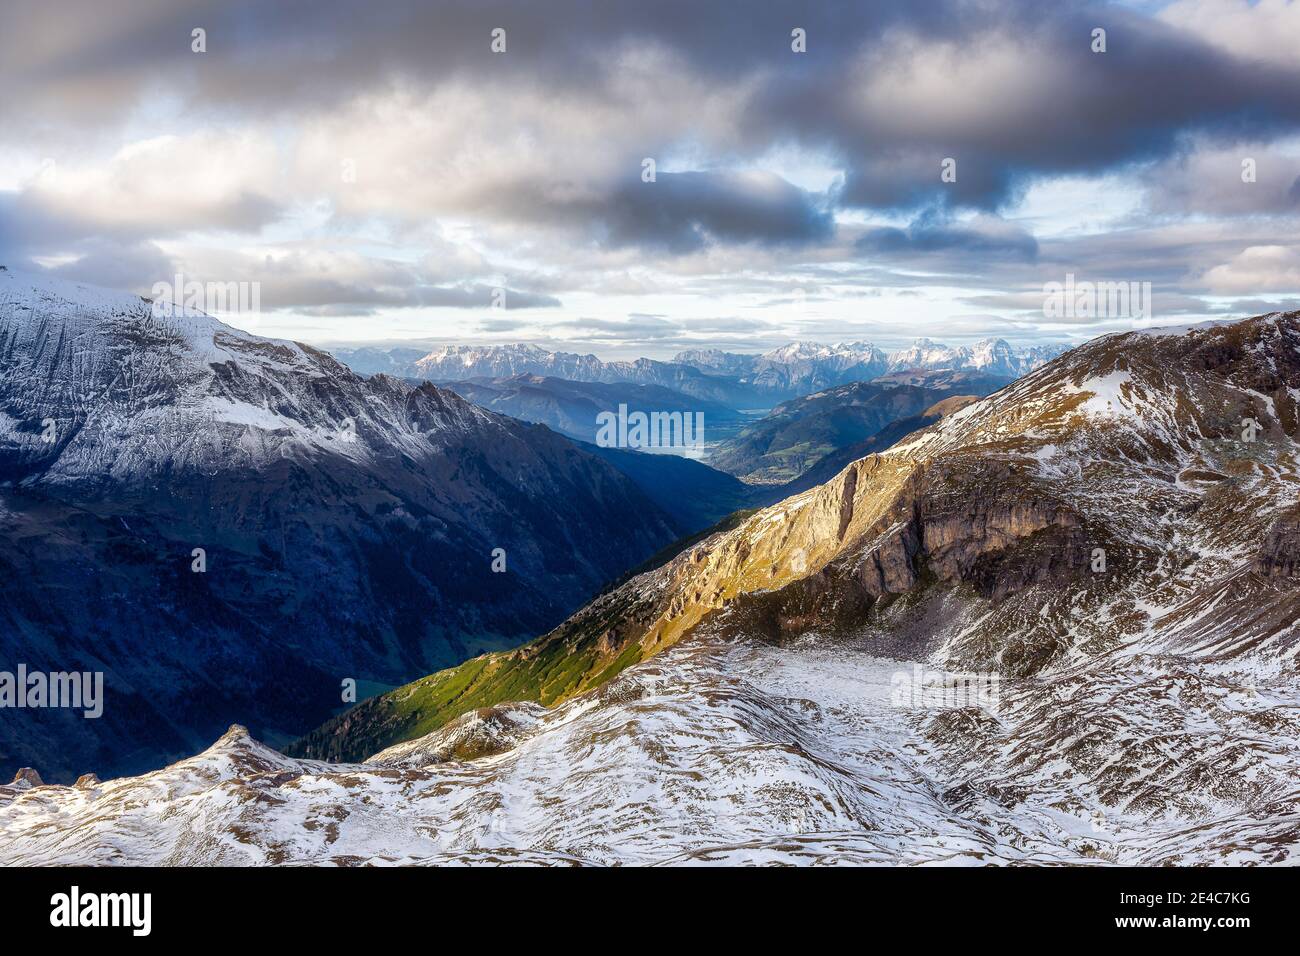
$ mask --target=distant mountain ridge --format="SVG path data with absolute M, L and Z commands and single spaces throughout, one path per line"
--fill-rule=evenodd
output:
M 853 381 L 868 381 L 886 374 L 909 370 L 966 370 L 1014 378 L 1029 373 L 1065 350 L 1065 346 L 1013 347 L 1003 339 L 987 339 L 970 346 L 949 346 L 920 338 L 906 348 L 888 352 L 866 341 L 827 345 L 798 341 L 763 353 L 738 353 L 712 349 L 685 350 L 667 362 L 650 359 L 605 362 L 592 354 L 552 352 L 534 344 L 437 346 L 419 358 L 412 358 L 414 348 L 338 347 L 332 353 L 364 375 L 375 371 L 433 381 L 461 381 L 473 379 L 500 379 L 525 374 L 587 382 L 661 385 L 694 397 L 725 403 L 734 408 L 763 407 Z
M 736 406 L 763 400 L 763 390 L 738 382 L 719 379 L 689 365 L 645 359 L 605 362 L 590 354 L 551 352 L 532 344 L 494 346 L 443 345 L 410 364 L 404 374 L 414 378 L 433 381 L 461 381 L 477 379 L 502 379 L 522 375 L 534 375 L 580 382 L 603 383 L 628 383 L 666 387 L 689 396 Z
M 742 377 L 762 376 L 776 369 L 808 369 L 810 374 L 820 374 L 870 371 L 878 375 L 915 369 L 932 370 L 946 369 L 975 371 L 1014 378 L 1028 373 L 1065 351 L 1066 347 L 1053 345 L 1017 348 L 1000 338 L 984 339 L 970 346 L 948 346 L 927 338 L 919 338 L 907 347 L 887 352 L 870 343 L 859 341 L 829 345 L 807 342 L 795 342 L 757 355 L 716 350 L 691 350 L 679 352 L 673 362 Z

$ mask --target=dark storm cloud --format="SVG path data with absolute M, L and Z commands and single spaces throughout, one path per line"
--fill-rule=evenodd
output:
M 790 55 L 790 30 L 801 25 L 814 37 L 812 48 L 831 60 L 843 58 L 866 32 L 903 17 L 927 19 L 950 32 L 961 23 L 942 2 L 895 0 L 868 5 L 836 1 L 813 4 L 661 0 L 655 3 L 591 3 L 586 0 L 557 0 L 533 4 L 509 0 L 390 0 L 381 4 L 350 0 L 193 0 L 179 3 L 162 0 L 65 0 L 56 6 L 44 0 L 9 0 L 0 50 L 13 78 L 0 96 L 38 116 L 47 109 L 76 111 L 88 119 L 106 110 L 124 114 L 137 94 L 159 80 L 212 107 L 281 111 L 333 105 L 359 91 L 403 76 L 437 82 L 464 77 L 511 76 L 572 91 L 590 91 L 593 82 L 604 82 L 624 42 L 657 43 L 679 52 L 694 69 L 719 78 L 765 66 Z M 489 49 L 490 31 L 499 27 L 507 31 L 507 53 L 495 56 Z M 191 53 L 191 30 L 198 26 L 207 31 L 207 53 Z
M 933 203 L 995 209 L 1033 176 L 1100 170 L 1167 154 L 1186 131 L 1265 136 L 1296 128 L 1300 118 L 1300 74 L 1261 62 L 1244 62 L 1164 23 L 1106 4 L 1043 4 L 1026 0 L 799 4 L 783 2 L 544 3 L 492 2 L 195 2 L 46 3 L 29 0 L 10 5 L 1 51 L 10 78 L 0 94 L 10 115 L 43 127 L 67 113 L 91 124 L 102 114 L 126 114 L 146 90 L 162 86 L 202 109 L 262 114 L 328 107 L 399 80 L 430 86 L 461 79 L 526 84 L 572 100 L 601 102 L 619 75 L 620 55 L 631 45 L 656 45 L 672 52 L 692 74 L 721 83 L 746 78 L 754 85 L 737 124 L 745 147 L 755 155 L 787 139 L 836 154 L 847 172 L 840 200 L 850 205 L 892 209 Z M 648 209 L 651 243 L 691 247 L 708 223 L 671 222 L 680 211 L 672 195 Z M 620 209 L 640 210 L 642 198 L 616 187 L 608 214 L 613 235 L 637 235 Z M 958 117 L 937 102 L 874 102 L 870 91 L 895 88 L 937 101 L 974 97 Z M 731 208 L 715 211 L 718 238 L 754 235 L 727 225 L 747 218 Z M 507 30 L 507 53 L 491 54 L 488 34 L 497 25 Z M 207 29 L 208 53 L 190 52 L 190 29 Z M 808 53 L 791 53 L 790 30 L 807 29 Z M 957 181 L 940 184 L 940 160 L 957 159 Z M 1091 30 L 1107 29 L 1107 52 L 1091 52 Z M 757 237 L 780 226 L 762 220 Z M 798 236 L 816 239 L 820 230 L 806 227 Z M 689 125 L 690 103 L 681 103 L 684 125 Z M 683 201 L 695 187 L 678 186 Z
M 671 252 L 692 252 L 713 241 L 779 244 L 827 239 L 833 231 L 832 215 L 819 205 L 816 197 L 773 174 L 760 173 L 700 172 L 659 173 L 653 182 L 632 181 L 617 189 L 600 208 L 591 210 L 603 227 L 604 244 L 614 247 L 633 245 L 662 248 Z
M 884 34 L 847 84 L 848 68 L 817 70 L 753 100 L 750 121 L 756 135 L 788 135 L 806 141 L 833 142 L 848 170 L 841 199 L 847 205 L 901 209 L 939 200 L 954 206 L 995 208 L 1013 198 L 1032 178 L 1067 173 L 1090 173 L 1164 156 L 1189 132 L 1265 138 L 1295 130 L 1300 120 L 1300 61 L 1289 71 L 1257 61 L 1241 61 L 1189 34 L 1113 6 L 1010 3 L 979 5 L 984 16 L 965 19 L 970 31 L 952 46 L 927 34 L 924 24 L 915 24 L 915 33 Z M 1091 52 L 1091 30 L 1107 29 L 1107 52 Z M 956 182 L 940 182 L 941 162 L 948 157 L 956 161 Z M 883 87 L 900 96 L 862 100 L 861 92 Z
M 1031 262 L 1037 258 L 1039 245 L 1032 235 L 1020 228 L 1006 223 L 999 223 L 997 228 L 981 228 L 967 224 L 955 224 L 934 216 L 921 216 L 906 228 L 880 227 L 868 229 L 856 242 L 857 248 L 866 253 L 891 257 L 905 256 L 910 257 L 932 253 L 945 253 L 958 257 L 963 255 L 976 257 L 985 262 L 990 259 L 1006 259 Z

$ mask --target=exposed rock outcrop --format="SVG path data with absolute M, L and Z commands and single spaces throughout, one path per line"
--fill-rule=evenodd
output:
M 24 767 L 17 771 L 11 785 L 21 788 L 27 788 L 43 786 L 44 784 L 40 775 L 34 768 Z
M 1294 509 L 1278 517 L 1270 527 L 1261 544 L 1252 564 L 1253 569 L 1268 578 L 1277 579 L 1300 577 L 1300 509 Z

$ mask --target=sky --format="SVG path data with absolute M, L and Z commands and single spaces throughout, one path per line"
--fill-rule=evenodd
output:
M 223 315 L 233 326 L 312 343 L 531 343 L 614 358 L 667 357 L 684 348 L 766 349 L 791 341 L 871 341 L 888 349 L 922 336 L 957 345 L 996 335 L 1019 345 L 1078 342 L 1105 331 L 1300 308 L 1300 0 L 1183 0 L 1119 4 L 998 0 L 883 0 L 879 2 L 572 2 L 47 0 L 2 0 L 0 13 L 0 264 L 148 294 L 174 278 L 257 288 L 260 309 Z M 1065 314 L 1044 308 L 1044 287 L 1075 281 L 1151 283 L 1150 314 Z

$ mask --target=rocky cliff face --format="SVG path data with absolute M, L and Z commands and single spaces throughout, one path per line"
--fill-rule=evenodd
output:
M 1292 508 L 1279 515 L 1269 528 L 1252 563 L 1252 570 L 1265 577 L 1284 581 L 1300 577 L 1300 509 Z
M 341 706 L 343 679 L 394 684 L 548 628 L 608 581 L 675 538 L 672 520 L 615 469 L 548 430 L 492 414 L 431 385 L 415 387 L 382 375 L 365 380 L 314 348 L 250 336 L 204 315 L 84 286 L 3 272 L 0 287 L 0 656 L 8 669 L 105 671 L 105 715 L 97 721 L 59 710 L 9 710 L 0 726 L 0 769 L 32 763 L 52 778 L 139 769 L 191 750 L 237 716 L 276 741 L 304 731 Z M 492 571 L 497 548 L 504 552 L 505 572 Z

